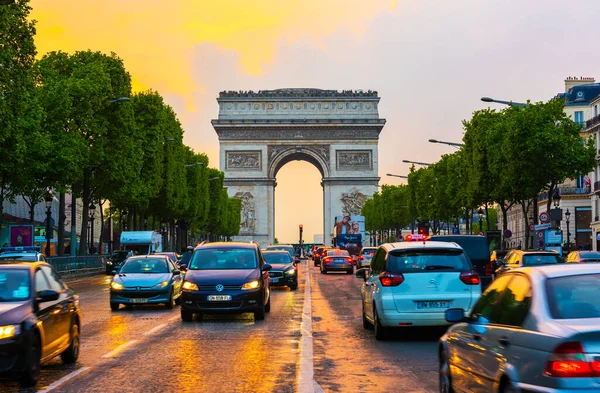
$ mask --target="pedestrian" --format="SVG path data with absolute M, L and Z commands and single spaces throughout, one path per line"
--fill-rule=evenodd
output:
M 68 243 L 65 248 L 65 254 L 70 254 L 71 252 L 71 247 L 70 243 Z

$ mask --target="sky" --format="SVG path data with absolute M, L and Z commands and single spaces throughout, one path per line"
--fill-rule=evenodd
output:
M 599 77 L 600 53 L 597 49 L 600 36 L 600 8 L 597 0 L 515 0 L 493 1 L 471 0 L 123 0 L 31 0 L 32 16 L 37 22 L 36 46 L 40 55 L 53 50 L 71 52 L 90 49 L 118 53 L 132 77 L 134 91 L 156 89 L 175 110 L 185 130 L 184 142 L 195 150 L 208 154 L 212 166 L 218 167 L 219 143 L 210 121 L 218 116 L 216 98 L 222 90 L 260 90 L 290 87 L 304 87 L 345 90 L 377 90 L 381 98 L 379 112 L 388 121 L 380 136 L 379 151 L 380 184 L 401 184 L 404 180 L 384 175 L 390 173 L 406 175 L 410 167 L 401 160 L 432 162 L 455 150 L 451 146 L 428 143 L 428 138 L 460 143 L 463 133 L 461 121 L 471 117 L 472 112 L 490 105 L 479 101 L 482 96 L 515 101 L 545 101 L 564 90 L 564 79 L 569 76 Z M 281 241 L 291 242 L 297 239 L 298 224 L 303 223 L 306 241 L 322 230 L 322 194 L 319 171 L 307 162 L 290 162 L 278 173 L 276 193 L 276 237 Z

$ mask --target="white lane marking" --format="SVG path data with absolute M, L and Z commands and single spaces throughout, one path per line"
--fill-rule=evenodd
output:
M 300 359 L 300 369 L 298 375 L 298 393 L 319 393 L 324 391 L 314 380 L 313 336 L 312 333 L 312 312 L 309 265 L 307 261 L 306 268 L 306 277 L 304 299 L 301 328 Z
M 139 341 L 137 340 L 132 340 L 130 341 L 125 343 L 119 346 L 112 351 L 100 357 L 103 358 L 109 358 L 113 357 L 117 355 L 121 352 L 123 351 L 130 346 L 134 345 Z
M 83 367 L 79 369 L 74 371 L 62 378 L 57 381 L 56 381 L 51 384 L 45 389 L 37 393 L 47 393 L 57 388 L 66 382 L 74 378 L 78 375 L 90 369 L 90 367 Z
M 177 316 L 173 316 L 175 317 L 169 318 L 168 322 L 169 321 L 174 321 L 181 318 L 179 315 Z
M 151 335 L 157 331 L 167 326 L 167 324 L 161 324 L 149 330 L 142 334 L 145 336 Z

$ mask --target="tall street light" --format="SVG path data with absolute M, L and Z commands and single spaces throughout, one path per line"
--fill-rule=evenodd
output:
M 570 252 L 570 234 L 569 230 L 570 218 L 571 214 L 568 208 L 565 214 L 566 218 L 567 237 L 567 252 Z
M 45 252 L 46 256 L 50 256 L 50 247 L 52 226 L 51 225 L 52 210 L 53 196 L 49 191 L 45 197 L 46 215 L 46 243 Z
M 406 179 L 408 179 L 408 176 L 399 175 L 393 174 L 388 173 L 387 175 L 386 173 L 386 176 L 395 177 Z
M 530 106 L 528 105 L 530 104 L 517 102 L 500 100 L 493 99 L 489 97 L 481 97 L 481 101 L 491 103 L 497 103 L 515 107 L 525 107 Z
M 429 139 L 428 141 L 431 143 L 436 143 L 449 145 L 458 148 L 465 146 L 461 143 L 459 143 L 442 141 L 434 139 Z
M 94 247 L 94 222 L 96 206 L 92 204 L 90 204 L 88 208 L 90 213 L 89 214 L 90 221 L 91 225 L 90 234 L 90 244 L 89 248 L 90 253 L 91 255 L 91 251 Z
M 482 221 L 484 214 L 484 212 L 481 207 L 480 207 L 478 211 L 479 225 L 480 233 L 482 233 L 483 232 L 482 227 Z
M 410 163 L 418 165 L 421 165 L 426 167 L 432 165 L 431 163 L 418 162 L 414 161 L 406 160 L 402 160 L 403 163 Z

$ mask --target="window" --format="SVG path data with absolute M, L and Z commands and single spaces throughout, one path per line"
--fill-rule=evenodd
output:
M 371 264 L 371 269 L 373 273 L 378 274 L 384 271 L 385 269 L 385 261 L 386 253 L 385 249 L 381 248 L 376 252 L 376 253 Z
M 49 283 L 51 289 L 61 292 L 65 289 L 66 289 L 66 287 L 56 272 L 50 267 L 46 266 L 42 266 L 41 268 L 43 272 L 44 272 Z
M 522 325 L 529 311 L 531 304 L 532 293 L 530 281 L 525 275 L 515 274 L 504 292 L 500 301 L 498 314 L 498 323 L 500 324 L 518 327 Z
M 41 270 L 37 270 L 35 273 L 34 279 L 35 287 L 35 293 L 38 294 L 42 291 L 51 289 L 44 274 Z
M 584 122 L 584 120 L 583 111 L 578 111 L 574 112 L 574 122 L 578 124 L 583 124 Z
M 549 305 L 552 317 L 556 319 L 600 318 L 600 307 L 597 301 L 600 297 L 600 274 L 588 274 L 586 275 L 581 275 L 552 278 L 546 281 L 546 287 Z
M 435 270 L 442 271 L 458 271 L 460 272 L 472 269 L 462 249 L 427 249 L 415 250 L 411 249 L 409 250 L 402 250 L 392 251 L 389 255 L 386 270 L 397 273 L 409 273 L 430 272 Z
M 192 261 L 189 268 L 193 270 L 217 270 L 240 269 L 257 269 L 256 250 L 248 248 L 233 248 L 229 247 L 215 248 L 198 249 L 194 254 Z
M 561 257 L 557 254 L 525 254 L 523 258 L 523 266 L 536 266 L 550 264 L 557 264 L 562 262 Z
M 475 320 L 475 323 L 484 324 L 495 322 L 495 319 L 493 313 L 496 305 L 503 291 L 512 277 L 510 274 L 503 274 L 494 281 L 492 283 L 483 294 L 475 306 L 471 314 L 471 318 Z

